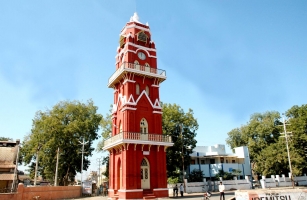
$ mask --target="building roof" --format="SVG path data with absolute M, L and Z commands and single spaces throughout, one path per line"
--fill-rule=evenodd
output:
M 1 148 L 0 146 L 0 168 L 13 168 L 15 167 L 15 163 L 17 154 L 18 146 L 10 147 L 6 147 L 2 146 Z
M 0 173 L 0 180 L 14 180 L 14 173 Z

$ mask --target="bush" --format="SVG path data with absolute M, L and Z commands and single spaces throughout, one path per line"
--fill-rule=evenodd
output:
M 167 180 L 168 183 L 171 184 L 177 184 L 179 181 L 179 177 L 169 177 Z
M 189 182 L 202 182 L 203 180 L 203 175 L 204 177 L 203 171 L 196 169 L 194 169 L 189 175 L 189 179 L 188 177 Z

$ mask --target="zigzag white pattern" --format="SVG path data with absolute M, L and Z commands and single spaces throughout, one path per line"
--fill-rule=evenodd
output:
M 113 104 L 112 113 L 116 112 L 118 108 L 119 103 L 121 102 L 122 106 L 122 107 L 126 105 L 131 105 L 136 106 L 144 94 L 151 105 L 153 109 L 162 109 L 160 103 L 158 99 L 156 99 L 154 105 L 147 94 L 145 90 L 143 90 L 141 94 L 139 96 L 137 100 L 135 102 L 133 95 L 131 94 L 128 100 L 128 102 L 126 96 L 124 96 L 120 93 L 118 96 L 118 99 L 116 104 Z

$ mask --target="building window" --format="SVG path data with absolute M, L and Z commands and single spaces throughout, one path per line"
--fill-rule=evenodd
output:
M 215 164 L 215 159 L 210 159 L 210 164 Z
M 136 94 L 139 95 L 140 93 L 140 87 L 138 83 L 136 85 Z
M 232 160 L 232 163 L 235 163 L 235 160 Z
M 150 87 L 146 86 L 146 92 L 149 97 L 149 88 Z
M 138 61 L 136 59 L 134 62 L 134 67 L 132 68 L 139 70 L 140 70 L 140 66 Z
M 224 163 L 224 158 L 220 158 L 220 162 L 223 163 Z
M 145 118 L 143 118 L 140 123 L 140 133 L 148 133 L 148 124 Z
M 193 165 L 195 164 L 195 160 L 190 160 L 190 164 Z
M 205 164 L 205 160 L 201 160 L 201 164 Z

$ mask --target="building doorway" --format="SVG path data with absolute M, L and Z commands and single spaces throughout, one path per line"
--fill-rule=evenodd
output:
M 145 158 L 144 157 L 141 163 L 141 188 L 144 189 L 150 189 L 150 168 L 148 160 Z

